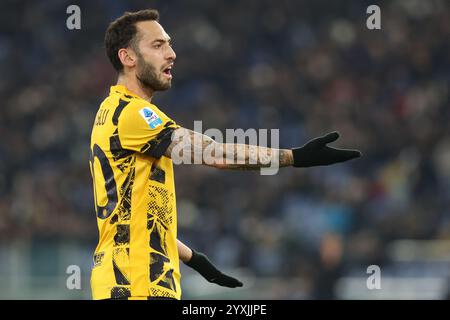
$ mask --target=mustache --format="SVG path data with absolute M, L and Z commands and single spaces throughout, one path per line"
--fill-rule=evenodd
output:
M 174 62 L 172 62 L 168 64 L 161 69 L 163 71 L 169 68 L 171 68 L 171 70 L 174 66 Z

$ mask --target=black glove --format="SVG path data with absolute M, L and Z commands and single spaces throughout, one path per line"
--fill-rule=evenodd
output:
M 192 268 L 202 275 L 209 282 L 217 284 L 221 286 L 232 288 L 239 287 L 243 286 L 242 282 L 234 278 L 224 274 L 214 266 L 204 254 L 192 250 L 192 258 L 187 262 L 184 263 Z
M 347 161 L 356 158 L 361 157 L 361 152 L 357 150 L 339 149 L 328 147 L 327 144 L 336 141 L 339 137 L 339 132 L 333 132 L 324 136 L 313 139 L 301 147 L 292 149 L 294 162 L 293 167 L 301 167 L 322 166 Z

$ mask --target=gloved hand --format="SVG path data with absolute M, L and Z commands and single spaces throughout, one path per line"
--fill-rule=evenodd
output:
M 240 281 L 223 273 L 214 266 L 209 260 L 205 254 L 192 250 L 192 257 L 189 261 L 184 263 L 195 270 L 199 273 L 208 281 L 215 284 L 226 287 L 233 288 L 237 287 L 241 287 L 244 285 Z
M 326 146 L 327 144 L 336 141 L 339 137 L 339 132 L 333 132 L 321 137 L 316 138 L 308 142 L 302 147 L 292 149 L 294 162 L 293 167 L 306 167 L 330 165 L 335 163 L 344 162 L 352 159 L 361 157 L 362 153 L 358 150 L 338 149 Z

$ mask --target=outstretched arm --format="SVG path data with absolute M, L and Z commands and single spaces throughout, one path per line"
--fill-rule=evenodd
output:
M 255 170 L 265 167 L 269 167 L 271 159 L 278 159 L 280 167 L 293 165 L 293 157 L 292 150 L 269 148 L 260 146 L 241 144 L 218 143 L 209 137 L 185 128 L 177 128 L 172 135 L 172 141 L 165 153 L 165 155 L 172 158 L 187 159 L 192 163 L 198 163 L 222 169 L 251 170 Z
M 199 163 L 222 169 L 253 170 L 270 166 L 273 160 L 278 161 L 278 167 L 284 167 L 288 166 L 301 167 L 322 166 L 347 161 L 361 156 L 361 152 L 357 150 L 338 149 L 327 146 L 327 144 L 336 141 L 339 137 L 339 133 L 333 132 L 321 137 L 316 138 L 310 141 L 301 147 L 290 149 L 278 149 L 252 145 L 228 143 L 219 143 L 207 136 L 184 128 L 178 128 L 173 133 L 171 142 L 165 153 L 166 156 L 180 160 L 188 159 L 192 163 Z
M 195 270 L 199 273 L 209 282 L 218 284 L 218 285 L 231 288 L 240 287 L 243 285 L 240 281 L 223 273 L 214 266 L 204 254 L 191 249 L 179 240 L 177 238 L 177 243 L 179 256 L 182 261 L 187 265 Z

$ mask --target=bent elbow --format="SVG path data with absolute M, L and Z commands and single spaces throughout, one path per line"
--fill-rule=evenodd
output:
M 226 164 L 222 163 L 215 163 L 211 165 L 213 167 L 217 169 L 222 169 L 222 170 L 227 168 Z

